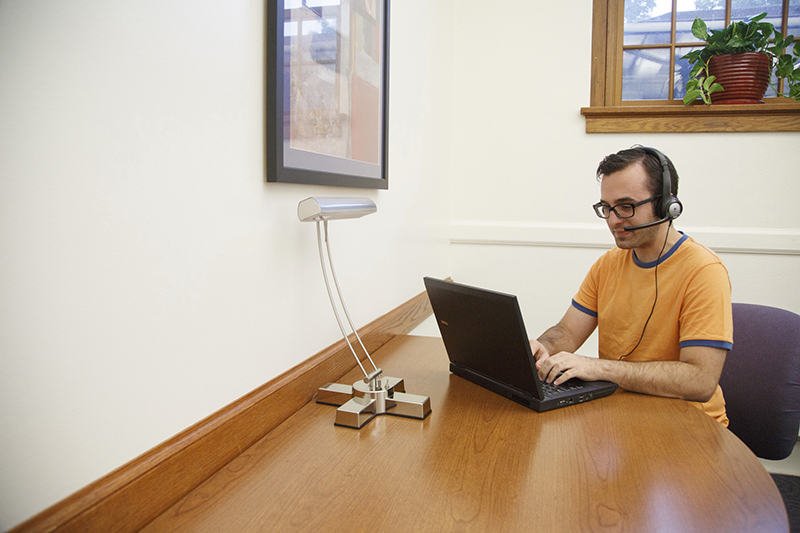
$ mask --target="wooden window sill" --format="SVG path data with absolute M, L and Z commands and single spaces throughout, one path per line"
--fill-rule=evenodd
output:
M 713 132 L 773 132 L 800 131 L 800 103 L 767 103 L 757 105 L 714 105 L 710 106 L 698 105 L 687 106 L 679 105 L 654 105 L 587 107 L 581 108 L 581 113 L 586 119 L 586 133 L 680 133 Z

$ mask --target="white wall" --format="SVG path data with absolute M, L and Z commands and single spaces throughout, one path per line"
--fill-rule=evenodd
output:
M 449 275 L 446 194 L 452 159 L 452 1 L 401 0 L 392 9 L 390 152 L 390 190 L 373 191 L 264 183 L 264 0 L 144 1 L 139 2 L 3 0 L 0 8 L 0 531 L 12 527 L 196 422 L 339 339 L 321 277 L 314 226 L 297 221 L 296 203 L 310 195 L 365 195 L 375 200 L 379 211 L 370 217 L 330 225 L 337 272 L 356 325 L 363 325 L 424 290 L 422 275 Z
M 562 316 L 592 262 L 614 243 L 603 222 L 595 216 L 590 206 L 599 199 L 599 186 L 594 178 L 597 165 L 605 155 L 638 143 L 657 147 L 673 159 L 681 179 L 679 196 L 686 210 L 675 226 L 720 252 L 731 274 L 734 301 L 774 305 L 800 313 L 800 214 L 797 204 L 800 193 L 800 135 L 796 133 L 664 134 L 587 134 L 580 108 L 589 104 L 591 47 L 591 0 L 570 0 L 549 3 L 509 0 L 493 11 L 489 24 L 484 1 L 459 0 L 456 25 L 454 144 L 457 148 L 452 185 L 451 257 L 454 280 L 518 294 L 530 336 L 537 336 Z M 571 18 L 568 26 L 562 23 L 565 14 Z M 591 343 L 586 353 L 597 352 Z

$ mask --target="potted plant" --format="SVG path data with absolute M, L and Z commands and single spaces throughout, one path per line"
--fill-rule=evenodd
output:
M 770 82 L 773 69 L 778 78 L 784 79 L 789 89 L 789 96 L 800 103 L 800 66 L 795 67 L 794 62 L 800 59 L 800 40 L 793 47 L 794 58 L 788 50 L 795 38 L 790 35 L 785 37 L 768 22 L 762 22 L 768 13 L 763 13 L 747 21 L 737 21 L 722 30 L 709 32 L 703 19 L 696 18 L 692 26 L 692 34 L 697 38 L 706 42 L 705 46 L 690 52 L 684 56 L 693 67 L 686 85 L 686 94 L 683 99 L 685 106 L 700 98 L 706 104 L 760 103 Z

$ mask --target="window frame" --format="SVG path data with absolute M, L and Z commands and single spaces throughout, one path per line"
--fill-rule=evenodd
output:
M 592 49 L 590 107 L 581 108 L 581 114 L 586 118 L 586 133 L 620 133 L 715 132 L 759 132 L 800 131 L 800 103 L 785 99 L 771 99 L 756 105 L 696 105 L 684 106 L 682 101 L 649 103 L 639 101 L 627 102 L 620 101 L 621 81 L 623 27 L 621 23 L 625 0 L 593 0 Z

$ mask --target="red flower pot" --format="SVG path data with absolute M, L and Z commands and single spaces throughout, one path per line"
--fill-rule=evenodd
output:
M 748 52 L 736 54 L 730 54 L 711 57 L 708 64 L 709 70 L 709 75 L 717 77 L 715 81 L 724 87 L 724 91 L 716 92 L 711 94 L 712 104 L 754 104 L 763 103 L 762 99 L 768 87 L 772 65 L 769 56 L 763 52 Z

